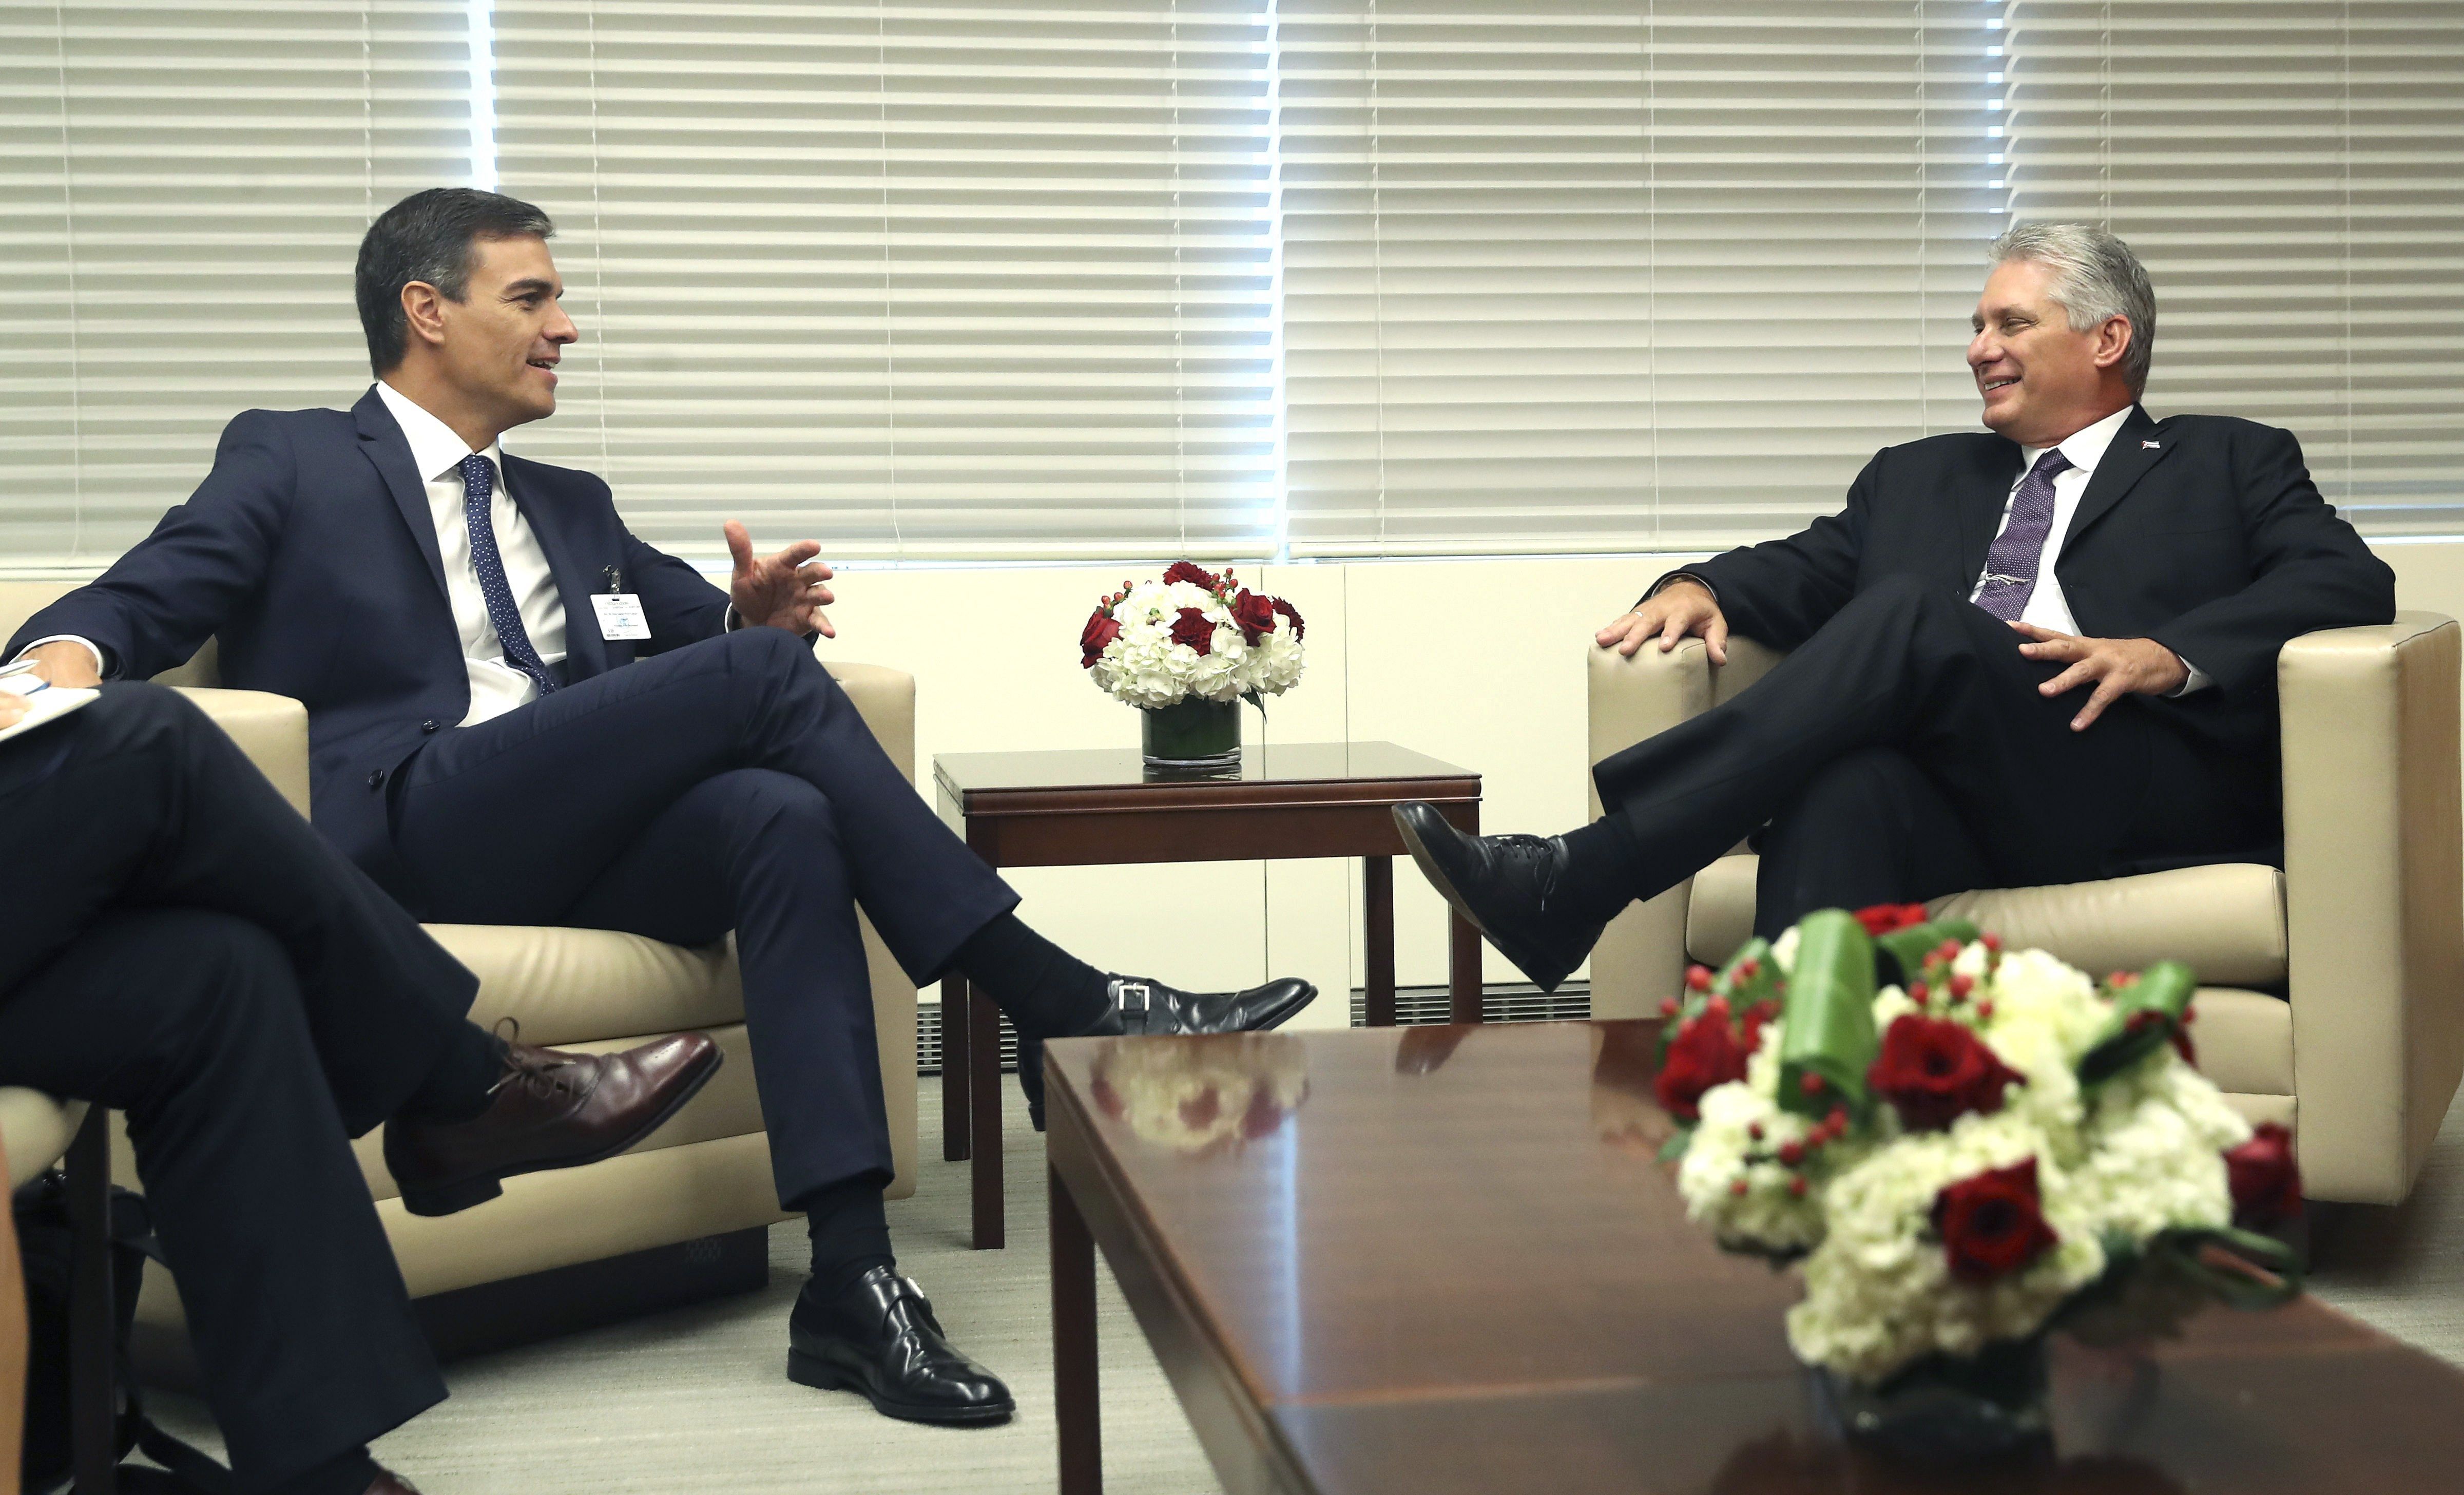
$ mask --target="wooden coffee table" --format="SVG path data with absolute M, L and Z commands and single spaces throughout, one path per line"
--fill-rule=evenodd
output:
M 1055 751 L 935 756 L 938 810 L 990 867 L 1005 868 L 1348 857 L 1363 857 L 1365 998 L 1371 1026 L 1392 1026 L 1395 1020 L 1393 858 L 1404 850 L 1391 809 L 1413 799 L 1432 802 L 1459 829 L 1479 832 L 1480 775 L 1384 741 L 1250 746 L 1238 772 L 1218 778 L 1150 774 L 1137 750 Z M 997 1008 L 955 973 L 942 978 L 944 1160 L 972 1159 L 973 1246 L 990 1250 L 1005 1243 Z M 1481 945 L 1476 930 L 1451 914 L 1449 990 L 1455 1022 L 1481 1021 Z
M 1689 1223 L 1655 1152 L 1670 1128 L 1647 1086 L 1655 1022 L 1322 1031 L 1196 1039 L 1067 1040 L 1047 1047 L 1057 1428 L 1064 1495 L 1101 1490 L 1092 1249 L 1100 1244 L 1229 1495 L 1651 1491 L 1678 1495 L 2027 1491 L 2110 1495 L 2291 1495 L 2464 1489 L 2464 1373 L 2307 1300 L 2268 1315 L 2211 1309 L 2146 1358 L 2098 1356 L 2056 1341 L 2054 1449 L 1976 1471 L 1915 1468 L 1845 1445 L 1825 1429 L 1781 1329 L 1796 1282 L 1722 1252 Z

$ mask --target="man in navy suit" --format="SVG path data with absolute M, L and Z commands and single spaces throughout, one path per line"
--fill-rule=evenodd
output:
M 1769 937 L 1815 908 L 1919 901 L 1969 888 L 2071 883 L 2162 866 L 2280 856 L 2276 656 L 2289 639 L 2316 629 L 2392 621 L 2393 574 L 2318 494 L 2291 433 L 2233 418 L 2183 414 L 2154 422 L 2140 406 L 2151 363 L 2156 305 L 2145 270 L 2120 239 L 2082 224 L 2017 227 L 1997 242 L 1968 353 L 1990 432 L 1942 435 L 1881 451 L 1855 481 L 1843 509 L 1799 534 L 1678 569 L 1595 639 L 1627 653 L 1698 635 L 1719 664 L 1731 629 L 1792 654 L 1732 700 L 1596 764 L 1603 819 L 1561 837 L 1462 837 L 1425 805 L 1397 813 L 1423 872 L 1539 985 L 1551 988 L 1587 956 L 1609 917 L 1689 876 L 1751 832 L 1760 837 L 1756 931 Z
M 1013 1408 L 1005 1386 L 949 1346 L 925 1299 L 895 1270 L 879 1193 L 892 1171 L 858 905 L 917 983 L 956 969 L 990 993 L 1026 1039 L 1098 1032 L 1221 1031 L 1273 1026 L 1315 995 L 1304 981 L 1205 996 L 1095 971 L 1019 921 L 1016 895 L 925 806 L 812 653 L 832 575 L 809 539 L 761 560 L 739 523 L 724 526 L 736 567 L 726 591 L 627 533 L 601 478 L 504 454 L 501 433 L 553 413 L 561 351 L 575 341 L 539 209 L 491 192 L 437 188 L 409 197 L 378 218 L 361 246 L 356 290 L 377 384 L 350 411 L 247 412 L 231 423 L 204 484 L 102 577 L 32 620 L 15 641 L 61 683 L 155 674 L 216 637 L 228 683 L 299 697 L 311 713 L 314 823 L 406 906 L 428 920 L 598 926 L 692 944 L 737 933 L 748 1022 L 781 1202 L 809 1217 L 815 1271 L 790 1320 L 790 1376 L 864 1393 L 887 1415 L 957 1425 L 1001 1421 Z

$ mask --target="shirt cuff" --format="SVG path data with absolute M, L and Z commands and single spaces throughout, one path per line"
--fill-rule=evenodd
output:
M 71 635 L 53 635 L 33 640 L 22 649 L 17 657 L 22 659 L 34 649 L 46 644 L 57 642 L 71 642 L 81 646 L 94 656 L 96 672 L 99 677 L 108 679 L 113 677 L 112 669 L 99 646 L 84 637 Z
M 2213 686 L 2213 679 L 2189 660 L 2177 654 L 2176 655 L 2188 671 L 2188 677 L 2182 686 L 2167 694 L 2167 698 L 2179 698 Z
M 1708 579 L 1688 569 L 1679 568 L 1663 575 L 1653 583 L 1634 605 L 1637 609 L 1674 582 L 1682 579 L 1697 583 L 1711 594 L 1715 605 L 1720 603 L 1716 588 Z
M 733 603 L 730 603 L 726 609 L 723 620 L 722 633 L 737 631 L 745 627 L 742 617 Z

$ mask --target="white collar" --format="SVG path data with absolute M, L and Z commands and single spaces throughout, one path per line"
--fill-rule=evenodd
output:
M 425 481 L 435 481 L 451 475 L 458 482 L 460 463 L 473 453 L 471 448 L 443 421 L 382 380 L 375 385 L 376 392 L 398 423 L 410 448 L 414 465 Z M 494 442 L 482 452 L 496 470 L 501 487 L 503 464 L 500 442 Z
M 2126 421 L 2136 408 L 2135 405 L 2125 407 L 2083 429 L 2056 444 L 2075 470 L 2091 474 Z M 2022 472 L 2032 471 L 2046 448 L 2023 447 Z

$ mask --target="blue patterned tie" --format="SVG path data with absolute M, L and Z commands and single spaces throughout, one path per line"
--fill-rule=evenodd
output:
M 473 562 L 488 613 L 507 661 L 530 677 L 543 696 L 559 687 L 529 639 L 507 579 L 494 531 L 491 501 L 495 476 L 495 467 L 486 456 L 473 453 L 459 464 L 465 483 L 465 512 Z
M 2055 477 L 2073 465 L 2057 447 L 2044 451 L 2016 487 L 2007 525 L 1990 548 L 1983 585 L 1975 600 L 1978 606 L 2008 623 L 2017 621 L 2023 614 L 2036 583 L 2055 512 Z

